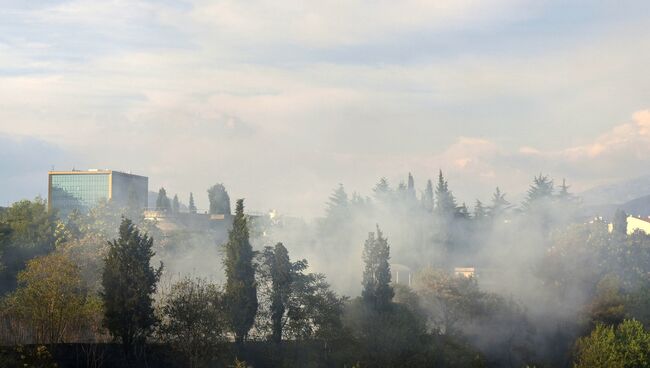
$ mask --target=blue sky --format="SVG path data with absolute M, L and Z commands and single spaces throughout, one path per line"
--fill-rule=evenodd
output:
M 234 197 L 246 197 L 250 207 L 259 211 L 273 208 L 296 215 L 319 216 L 329 192 L 339 183 L 364 194 L 383 175 L 395 185 L 412 170 L 420 187 L 441 168 L 448 174 L 451 187 L 462 200 L 487 199 L 497 184 L 517 198 L 535 173 L 545 172 L 559 180 L 565 176 L 576 191 L 599 184 L 641 175 L 650 162 L 650 30 L 650 3 L 643 1 L 546 1 L 388 0 L 307 2 L 298 0 L 204 1 L 21 1 L 5 0 L 0 10 L 0 145 L 0 205 L 46 192 L 45 171 L 53 165 L 59 169 L 107 167 L 149 175 L 151 190 L 163 186 L 184 199 L 192 190 L 200 206 L 206 204 L 205 189 L 215 182 L 224 182 Z

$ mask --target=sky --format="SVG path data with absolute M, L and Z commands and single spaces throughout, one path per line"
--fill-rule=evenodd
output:
M 255 211 L 274 209 L 291 216 L 320 217 L 329 193 L 342 182 L 347 190 L 367 195 L 381 176 L 395 186 L 412 171 L 418 190 L 442 168 L 460 201 L 488 200 L 497 184 L 512 198 L 520 198 L 535 174 L 544 173 L 559 181 L 564 177 L 576 192 L 601 184 L 647 174 L 650 161 L 650 5 L 649 1 L 381 0 L 300 1 L 296 0 L 159 0 L 49 1 L 0 0 L 0 206 L 47 193 L 47 170 L 107 168 L 149 176 L 150 191 L 162 186 L 185 202 L 192 191 L 199 207 L 207 208 L 207 187 L 222 181 L 233 198 L 245 198 L 248 208 Z

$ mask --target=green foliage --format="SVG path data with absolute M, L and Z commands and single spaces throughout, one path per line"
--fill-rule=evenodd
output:
M 104 325 L 114 338 L 120 338 L 126 352 L 129 355 L 134 344 L 143 343 L 157 322 L 153 307 L 153 296 L 162 271 L 162 263 L 157 270 L 150 265 L 150 261 L 154 254 L 152 250 L 153 239 L 140 233 L 130 220 L 123 219 L 119 229 L 119 238 L 109 243 L 109 247 L 102 276 L 103 291 L 101 295 L 105 308 Z
M 602 324 L 597 325 L 590 335 L 582 338 L 576 343 L 575 368 L 631 368 L 650 367 L 650 333 L 644 329 L 640 322 L 633 320 L 626 320 L 616 327 Z
M 608 274 L 603 277 L 598 284 L 596 290 L 596 294 L 591 303 L 588 307 L 588 311 L 592 324 L 602 323 L 608 325 L 616 325 L 622 322 L 625 317 L 625 305 L 626 301 L 622 291 L 622 282 L 615 274 Z
M 438 182 L 435 190 L 436 200 L 436 209 L 438 214 L 444 218 L 449 218 L 455 215 L 457 210 L 456 200 L 455 199 L 452 192 L 448 189 L 448 183 L 445 179 L 441 170 L 439 171 Z
M 225 332 L 227 328 L 227 324 L 225 320 L 225 306 L 222 293 L 217 285 L 207 283 L 205 280 L 186 278 L 173 285 L 169 294 L 165 296 L 164 303 L 161 312 L 162 321 L 159 332 L 161 339 L 180 351 L 187 357 L 190 367 L 210 366 L 211 361 L 218 352 L 219 344 L 226 340 Z
M 269 259 L 272 284 L 271 295 L 271 303 L 272 341 L 279 343 L 282 338 L 282 330 L 284 326 L 284 320 L 285 313 L 291 292 L 291 288 L 293 280 L 292 267 L 287 250 L 282 243 L 277 243 L 272 253 L 271 259 Z
M 193 194 L 190 192 L 189 200 L 188 203 L 188 207 L 189 213 L 194 214 L 196 214 L 197 210 L 196 206 L 195 205 Z
M 417 275 L 414 281 L 414 287 L 420 297 L 423 306 L 427 311 L 428 324 L 433 330 L 448 334 L 455 332 L 458 323 L 464 320 L 469 320 L 479 314 L 481 306 L 481 301 L 485 294 L 481 292 L 475 279 L 451 274 L 443 271 L 431 269 L 425 269 Z
M 255 278 L 255 271 L 253 265 L 253 251 L 249 239 L 249 233 L 247 220 L 244 214 L 244 208 L 243 199 L 238 199 L 236 207 L 236 212 L 233 222 L 232 228 L 229 233 L 229 239 L 225 246 L 225 257 L 223 261 L 227 278 L 225 292 L 230 326 L 237 342 L 242 343 L 253 325 L 258 306 Z
M 2 258 L 0 262 L 0 295 L 16 288 L 16 276 L 25 266 L 27 260 L 37 256 L 53 251 L 57 242 L 56 231 L 58 221 L 55 213 L 48 211 L 47 205 L 45 201 L 38 197 L 34 201 L 24 200 L 15 203 L 0 214 L 0 254 Z
M 81 333 L 91 325 L 94 311 L 92 299 L 86 295 L 87 291 L 79 273 L 79 268 L 68 258 L 64 255 L 59 253 L 53 253 L 48 255 L 35 258 L 29 261 L 25 270 L 21 271 L 18 276 L 19 287 L 15 292 L 8 296 L 6 300 L 7 312 L 18 320 L 20 324 L 28 329 L 31 340 L 36 343 L 60 343 L 68 341 L 73 338 L 79 338 Z
M 172 210 L 171 203 L 167 195 L 165 188 L 161 187 L 159 190 L 156 202 L 156 210 L 161 211 L 166 211 L 171 212 Z
M 230 198 L 228 193 L 223 184 L 219 183 L 214 185 L 208 189 L 209 207 L 209 214 L 223 214 L 230 215 L 231 211 Z
M 390 285 L 391 275 L 389 262 L 390 254 L 390 248 L 378 225 L 376 231 L 377 236 L 375 238 L 375 233 L 370 233 L 364 245 L 363 258 L 365 264 L 362 283 L 363 286 L 362 295 L 364 302 L 377 310 L 383 310 L 388 309 L 395 293 Z

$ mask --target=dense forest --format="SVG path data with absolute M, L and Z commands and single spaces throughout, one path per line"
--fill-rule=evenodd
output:
M 606 214 L 611 220 L 580 217 L 580 199 L 572 194 L 564 180 L 557 186 L 549 176 L 535 175 L 523 203 L 513 204 L 498 186 L 489 200 L 459 203 L 442 171 L 435 180 L 428 180 L 419 190 L 412 175 L 395 186 L 382 177 L 368 196 L 347 192 L 343 184 L 336 187 L 326 202 L 324 216 L 311 222 L 274 214 L 253 216 L 246 213 L 243 199 L 236 200 L 227 230 L 192 231 L 182 227 L 164 231 L 155 220 L 146 219 L 139 208 L 119 208 L 105 200 L 86 213 L 75 212 L 63 219 L 40 198 L 20 201 L 0 211 L 0 366 L 53 367 L 165 366 L 180 367 L 650 367 L 650 236 L 639 230 L 628 234 L 626 213 Z M 161 188 L 156 206 L 162 212 L 197 214 L 192 193 L 187 206 Z M 231 214 L 231 202 L 225 186 L 219 183 L 208 190 L 211 214 Z

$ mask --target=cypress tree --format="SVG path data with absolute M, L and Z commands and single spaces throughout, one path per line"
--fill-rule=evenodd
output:
M 188 204 L 189 202 L 188 207 L 189 213 L 194 214 L 198 213 L 197 212 L 197 209 L 194 202 L 193 194 L 191 191 L 190 194 L 189 199 Z
M 177 195 L 175 194 L 173 198 L 171 207 L 172 209 L 172 213 L 177 214 L 180 212 L 180 203 Z
M 628 216 L 625 211 L 621 209 L 617 209 L 614 216 L 612 223 L 612 233 L 617 236 L 623 237 L 627 237 L 627 218 Z
M 430 179 L 427 181 L 427 185 L 425 190 L 422 194 L 422 206 L 426 212 L 432 213 L 434 208 L 434 194 L 432 181 Z
M 408 178 L 407 187 L 407 191 L 409 199 L 413 200 L 416 199 L 416 195 L 415 188 L 414 179 L 411 173 L 409 171 Z
M 156 202 L 156 209 L 159 211 L 171 211 L 171 203 L 168 197 L 167 196 L 166 191 L 164 187 L 160 187 L 158 195 Z
M 282 243 L 277 243 L 273 251 L 270 266 L 270 271 L 272 283 L 271 298 L 271 302 L 272 342 L 280 343 L 282 338 L 283 324 L 283 319 L 291 292 L 292 274 L 292 267 L 287 250 Z
M 144 343 L 157 322 L 153 305 L 153 296 L 162 271 L 162 262 L 157 270 L 150 265 L 151 258 L 156 254 L 152 251 L 153 239 L 145 234 L 141 234 L 129 219 L 123 219 L 119 229 L 119 238 L 108 243 L 109 247 L 102 276 L 104 315 L 103 324 L 114 337 L 120 339 L 128 357 L 134 345 Z
M 394 294 L 393 288 L 390 284 L 391 276 L 389 260 L 390 256 L 390 250 L 387 239 L 384 237 L 381 231 L 377 225 L 377 237 L 374 232 L 370 232 L 364 246 L 364 250 L 363 255 L 364 263 L 362 299 L 364 300 L 365 304 L 377 310 L 385 310 L 389 308 Z
M 441 170 L 440 169 L 439 174 L 438 181 L 435 192 L 436 196 L 437 204 L 436 208 L 439 214 L 443 216 L 448 218 L 454 215 L 456 211 L 456 204 L 455 199 L 451 191 L 449 190 L 447 181 L 445 179 Z
M 229 233 L 229 239 L 225 246 L 225 258 L 223 262 L 225 267 L 226 279 L 225 296 L 227 303 L 229 321 L 237 344 L 242 344 L 253 324 L 258 306 L 256 290 L 255 275 L 253 264 L 253 251 L 249 239 L 249 233 L 247 220 L 244 214 L 243 198 L 236 201 L 236 211 L 232 227 Z

